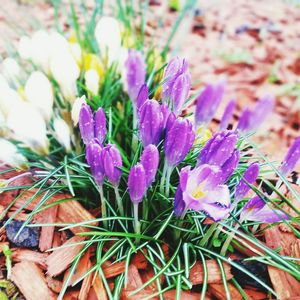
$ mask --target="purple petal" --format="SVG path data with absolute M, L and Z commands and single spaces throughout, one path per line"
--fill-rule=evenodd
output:
M 102 147 L 98 142 L 98 141 L 94 139 L 87 145 L 86 152 L 86 158 L 87 162 L 90 166 L 91 172 L 97 184 L 97 185 L 101 186 L 103 184 L 104 176 L 104 170 L 102 156 Z
M 191 167 L 189 166 L 185 166 L 187 167 L 182 168 L 180 172 L 180 184 L 182 191 L 185 191 L 186 190 L 187 182 L 189 174 Z
M 105 174 L 112 185 L 117 186 L 119 183 L 120 179 L 122 175 L 122 171 L 120 169 L 122 166 L 122 157 L 119 151 L 116 146 L 116 145 L 112 144 L 108 144 L 102 151 L 102 156 Z
M 147 189 L 146 186 L 146 177 L 144 168 L 142 164 L 138 163 L 133 167 L 132 167 L 129 174 L 128 183 L 129 194 L 132 202 L 134 203 L 138 203 L 142 202 L 142 200 L 145 194 Z
M 220 130 L 226 130 L 228 127 L 229 123 L 233 116 L 234 111 L 236 106 L 236 102 L 235 100 L 231 100 L 227 105 L 224 112 L 222 117 L 221 119 L 220 126 Z
M 106 118 L 104 110 L 100 107 L 97 111 L 95 115 L 95 126 L 94 130 L 95 138 L 97 138 L 100 142 L 102 144 L 106 136 L 107 131 L 106 126 Z
M 171 113 L 171 112 L 169 108 L 166 104 L 162 104 L 161 107 L 161 112 L 163 116 L 163 127 L 165 130 L 167 123 L 168 119 Z M 173 113 L 174 117 L 175 120 L 176 118 L 176 117 Z
M 81 109 L 79 115 L 79 127 L 81 135 L 81 137 L 85 145 L 89 144 L 89 142 L 91 142 L 94 137 L 94 124 L 93 113 L 89 105 L 85 104 L 84 103 L 81 107 Z
M 280 169 L 283 174 L 287 176 L 290 172 L 292 172 L 295 167 L 299 161 L 300 159 L 300 137 L 297 137 L 289 149 L 285 157 L 281 167 Z
M 146 147 L 145 148 L 142 154 L 141 159 L 141 163 L 143 166 L 145 171 L 146 177 L 146 183 L 147 187 L 149 187 L 155 179 L 159 163 L 159 152 L 156 146 L 151 144 Z
M 144 61 L 144 59 L 142 55 L 139 51 L 134 50 L 130 49 L 132 50 L 129 50 L 128 57 L 125 63 L 126 73 L 127 79 L 128 93 L 131 99 L 134 103 L 136 103 L 136 99 L 140 90 L 142 85 L 145 83 L 146 71 L 146 65 Z
M 160 139 L 163 129 L 163 117 L 160 106 L 158 102 L 154 100 L 148 100 L 143 106 L 141 110 L 139 127 L 140 133 L 140 137 L 145 148 L 148 144 L 153 144 L 157 145 L 159 143 Z
M 139 91 L 136 101 L 136 107 L 138 112 L 139 112 L 144 103 L 148 100 L 149 96 L 148 88 L 146 83 L 144 84 L 143 84 Z
M 239 162 L 240 158 L 240 154 L 239 150 L 236 149 L 232 154 L 226 161 L 221 168 L 222 172 L 221 171 L 221 176 L 220 183 L 224 183 L 229 179 L 233 172 L 236 168 Z
M 258 176 L 259 172 L 259 165 L 257 162 L 253 162 L 245 172 L 243 176 L 240 180 L 238 185 L 237 185 L 235 193 L 235 197 L 236 201 L 238 201 L 242 199 L 247 193 L 250 189 L 250 187 L 248 184 L 252 185 L 256 180 Z
M 180 185 L 178 185 L 175 195 L 174 202 L 174 211 L 175 215 L 179 217 L 182 216 L 182 215 L 185 210 L 186 206 L 184 201 L 183 200 L 183 194 Z
M 249 130 L 250 126 L 250 120 L 252 116 L 252 111 L 248 108 L 246 108 L 242 113 L 239 119 L 239 121 L 237 127 L 238 130 L 243 132 L 247 132 Z

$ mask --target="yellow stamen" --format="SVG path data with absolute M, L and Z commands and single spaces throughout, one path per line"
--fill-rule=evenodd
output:
M 197 199 L 201 198 L 201 197 L 205 196 L 205 193 L 202 189 L 201 185 L 198 186 L 194 189 L 192 193 L 192 197 L 196 198 Z

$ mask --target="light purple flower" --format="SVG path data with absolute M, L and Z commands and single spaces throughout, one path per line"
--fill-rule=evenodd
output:
M 171 111 L 167 105 L 166 104 L 162 104 L 160 106 L 161 108 L 161 112 L 163 116 L 163 127 L 165 130 L 167 122 L 169 117 L 171 113 Z M 174 114 L 174 118 L 176 119 L 176 117 Z
M 126 71 L 126 76 L 128 89 L 128 93 L 132 101 L 135 103 L 139 92 L 141 87 L 145 82 L 146 72 L 146 65 L 143 58 L 142 54 L 138 51 L 130 49 L 128 55 L 128 57 L 125 63 Z
M 220 183 L 225 183 L 230 177 L 231 176 L 238 165 L 240 158 L 240 153 L 238 149 L 235 149 L 231 156 L 228 158 L 222 166 L 221 169 L 222 173 L 221 174 L 221 179 Z
M 146 83 L 142 85 L 139 91 L 136 101 L 136 107 L 138 114 L 141 108 L 144 104 L 149 98 L 149 94 L 147 85 Z
M 266 223 L 271 223 L 281 221 L 284 219 L 288 219 L 288 216 L 284 213 L 278 209 L 274 209 L 270 207 L 266 204 L 264 200 L 262 200 L 260 196 L 256 195 L 251 199 L 249 200 L 245 206 L 244 206 L 240 216 L 241 221 L 246 221 L 244 220 L 252 221 L 256 221 Z
M 202 164 L 206 164 L 215 165 L 221 168 L 226 161 L 227 161 L 234 151 L 235 149 L 238 138 L 237 134 L 231 131 L 227 132 L 223 131 L 215 134 L 206 144 L 201 151 L 198 157 L 197 162 L 198 160 L 198 165 Z
M 225 83 L 223 80 L 216 83 L 218 84 L 212 85 L 207 85 L 203 91 L 197 99 L 196 105 L 195 118 L 195 123 L 196 127 L 198 127 L 204 124 L 208 124 L 212 119 L 216 112 L 222 99 L 224 93 L 225 87 Z
M 174 112 L 176 116 L 180 115 L 182 111 L 184 105 L 187 99 L 188 99 L 189 93 L 191 86 L 191 75 L 187 72 L 180 74 L 176 79 L 175 79 L 170 96 L 170 106 Z
M 215 166 L 202 165 L 192 170 L 189 165 L 180 171 L 180 182 L 176 193 L 174 207 L 176 215 L 179 215 L 188 209 L 192 209 L 196 211 L 203 211 L 215 221 L 221 220 L 227 216 L 230 210 L 230 195 L 228 187 L 225 185 L 220 185 L 217 176 L 220 172 L 219 168 Z
M 248 168 L 243 175 L 243 176 L 240 180 L 236 188 L 235 195 L 235 201 L 238 201 L 242 199 L 247 193 L 250 189 L 251 187 L 247 184 L 253 184 L 256 180 L 258 176 L 259 172 L 259 165 L 257 162 L 253 162 Z
M 249 130 L 250 126 L 250 120 L 252 115 L 252 111 L 248 108 L 246 108 L 242 113 L 239 119 L 237 127 L 237 130 L 244 132 L 247 132 Z
M 137 163 L 134 167 L 132 167 L 129 174 L 128 183 L 129 194 L 132 202 L 135 204 L 142 202 L 142 200 L 145 194 L 147 189 L 146 182 L 146 176 L 144 168 L 142 164 L 141 163 Z
M 94 124 L 93 113 L 89 105 L 85 104 L 84 103 L 81 107 L 79 115 L 79 127 L 82 139 L 85 145 L 89 144 L 89 142 L 91 142 L 94 137 Z
M 280 169 L 283 174 L 287 176 L 290 172 L 292 172 L 295 167 L 299 161 L 300 159 L 300 137 L 297 137 L 289 149 L 283 161 L 282 165 Z
M 101 144 L 102 144 L 105 139 L 107 131 L 106 126 L 106 118 L 104 110 L 100 107 L 95 114 L 95 119 L 94 134 L 95 138 L 97 138 Z
M 176 56 L 168 63 L 164 73 L 163 79 L 162 94 L 163 101 L 165 101 L 169 99 L 171 95 L 175 81 L 179 75 L 183 74 L 184 73 L 188 70 L 188 65 L 187 61 Z
M 151 144 L 149 144 L 144 150 L 141 157 L 141 163 L 143 166 L 145 171 L 146 179 L 146 186 L 149 187 L 155 179 L 159 163 L 159 152 L 156 146 Z
M 102 147 L 96 139 L 94 139 L 87 145 L 86 152 L 86 159 L 89 166 L 90 166 L 91 172 L 98 186 L 102 186 L 104 179 L 104 170 L 102 156 Z
M 104 172 L 111 184 L 115 186 L 118 186 L 120 179 L 122 175 L 122 171 L 120 169 L 122 166 L 122 157 L 119 151 L 116 146 L 116 145 L 112 144 L 108 144 L 107 146 L 103 148 L 102 153 L 103 164 L 104 168 Z
M 163 116 L 160 106 L 158 102 L 154 100 L 147 100 L 143 106 L 140 113 L 140 118 L 139 125 L 140 137 L 145 148 L 148 144 L 158 144 L 163 130 Z
M 195 139 L 195 134 L 193 130 L 192 125 L 190 121 L 186 119 L 176 119 L 171 127 L 166 132 L 166 136 L 164 144 L 164 148 L 166 160 L 169 167 L 174 167 L 180 163 L 186 156 L 190 150 L 192 146 Z
M 235 100 L 231 100 L 227 105 L 225 109 L 222 117 L 220 123 L 220 130 L 226 130 L 229 124 L 229 123 L 233 116 L 234 111 L 236 106 L 236 102 Z

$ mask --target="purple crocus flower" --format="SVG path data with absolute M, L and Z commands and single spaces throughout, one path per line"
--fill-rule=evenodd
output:
M 167 130 L 164 145 L 165 155 L 168 167 L 174 167 L 180 163 L 183 160 L 190 150 L 192 146 L 195 139 L 195 134 L 193 130 L 192 125 L 190 121 L 186 119 L 176 119 L 171 127 Z
M 288 216 L 284 213 L 278 209 L 274 209 L 268 206 L 265 202 L 260 196 L 256 195 L 251 199 L 249 200 L 245 206 L 244 206 L 240 216 L 240 220 L 243 221 L 247 220 L 250 221 L 256 221 L 266 223 L 271 223 L 281 221 L 284 219 L 288 219 Z
M 93 113 L 89 105 L 85 104 L 84 103 L 81 107 L 79 115 L 79 127 L 82 139 L 85 145 L 87 145 L 91 142 L 94 137 L 94 124 Z
M 165 130 L 167 122 L 169 117 L 171 113 L 171 111 L 167 105 L 165 104 L 161 104 L 161 112 L 163 116 L 163 127 Z M 176 118 L 175 114 L 174 117 L 175 118 Z
M 274 101 L 275 103 L 273 96 L 265 96 L 258 101 L 256 105 L 252 111 L 250 109 L 246 108 L 242 114 L 239 121 L 237 129 L 242 132 L 246 132 L 244 133 L 250 132 L 255 130 L 264 122 L 267 117 L 272 111 L 274 107 Z
M 217 167 L 204 164 L 192 170 L 190 166 L 183 168 L 180 173 L 180 182 L 176 193 L 174 207 L 176 215 L 179 215 L 188 209 L 192 209 L 196 211 L 203 211 L 214 220 L 218 221 L 226 217 L 230 210 L 230 194 L 227 186 L 218 184 L 220 181 L 217 177 L 221 170 Z
M 231 156 L 227 159 L 223 165 L 222 164 L 221 171 L 222 171 L 220 177 L 221 180 L 220 183 L 223 183 L 227 181 L 233 173 L 237 166 L 239 162 L 240 158 L 240 153 L 238 149 L 235 149 Z
M 102 157 L 104 169 L 104 172 L 111 184 L 115 186 L 118 186 L 120 179 L 122 175 L 122 171 L 120 169 L 122 166 L 122 158 L 120 153 L 115 144 L 108 144 L 107 146 L 103 148 L 102 153 Z
M 232 119 L 234 111 L 236 106 L 236 102 L 235 100 L 231 100 L 227 105 L 225 109 L 222 117 L 220 123 L 220 129 L 222 130 L 226 130 L 231 119 Z
M 196 105 L 195 118 L 195 124 L 197 128 L 202 125 L 204 124 L 205 125 L 209 123 L 212 119 L 222 99 L 224 92 L 225 87 L 225 83 L 223 80 L 218 82 L 218 83 L 214 85 L 210 85 L 206 86 L 206 87 L 197 99 Z
M 106 136 L 107 131 L 106 126 L 106 118 L 104 110 L 100 107 L 95 114 L 95 119 L 94 134 L 95 138 L 97 138 L 101 144 L 102 144 Z
M 132 167 L 129 174 L 128 183 L 129 194 L 132 202 L 135 204 L 142 202 L 142 200 L 145 194 L 147 189 L 146 182 L 146 174 L 143 166 L 141 163 L 137 163 L 134 167 Z
M 168 63 L 164 73 L 163 79 L 162 94 L 163 101 L 170 99 L 174 84 L 178 76 L 184 73 L 188 70 L 188 65 L 187 61 L 176 56 Z
M 227 161 L 234 151 L 237 143 L 238 137 L 236 133 L 230 131 L 228 132 L 220 132 L 215 134 L 206 144 L 203 148 L 198 157 L 197 162 L 198 160 L 198 165 L 202 164 L 206 164 L 215 165 L 221 167 Z
M 146 179 L 146 186 L 149 187 L 155 179 L 156 174 L 157 172 L 159 161 L 159 152 L 156 146 L 151 144 L 149 144 L 144 150 L 141 157 L 141 163 L 143 166 L 145 171 Z
M 163 130 L 163 117 L 160 106 L 158 102 L 154 100 L 147 100 L 144 104 L 141 110 L 140 115 L 139 129 L 140 133 L 140 137 L 145 148 L 148 144 L 158 144 Z
M 283 174 L 287 176 L 295 167 L 299 161 L 300 159 L 300 137 L 297 137 L 289 149 L 283 161 L 282 165 L 280 169 Z
M 250 189 L 250 186 L 247 184 L 253 184 L 256 180 L 258 176 L 259 172 L 259 165 L 257 162 L 253 162 L 248 168 L 243 175 L 243 176 L 240 180 L 236 188 L 235 195 L 235 201 L 237 202 L 241 200 L 247 193 Z
M 142 85 L 139 91 L 136 101 L 136 108 L 138 113 L 143 105 L 149 98 L 149 93 L 148 88 L 146 83 Z
M 170 96 L 170 105 L 174 112 L 176 116 L 180 115 L 182 111 L 184 105 L 187 99 L 188 99 L 189 93 L 191 86 L 191 75 L 187 72 L 185 72 L 177 77 L 174 82 Z
M 135 103 L 139 92 L 141 87 L 145 82 L 146 72 L 146 66 L 142 54 L 138 51 L 130 49 L 128 55 L 128 57 L 125 63 L 126 71 L 126 77 L 127 81 L 128 93 L 132 101 Z
M 90 166 L 91 172 L 98 186 L 102 186 L 104 179 L 104 170 L 102 156 L 102 147 L 96 139 L 94 139 L 87 145 L 86 152 L 86 159 L 89 166 Z

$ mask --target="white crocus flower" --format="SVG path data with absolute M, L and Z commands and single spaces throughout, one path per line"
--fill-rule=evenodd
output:
M 3 85 L 3 87 L 0 83 L 0 109 L 5 117 L 7 117 L 7 116 L 10 112 L 12 110 L 21 103 L 24 102 L 18 93 L 13 89 L 7 86 Z
M 25 93 L 27 100 L 35 106 L 41 113 L 47 122 L 49 122 L 51 118 L 52 114 L 52 110 L 54 99 L 53 93 L 52 86 L 49 80 L 43 73 L 39 71 L 34 71 L 30 76 L 27 81 L 25 85 Z
M 18 79 L 20 75 L 20 72 L 21 70 L 19 65 L 15 59 L 9 57 L 5 59 L 4 59 L 2 63 L 2 72 L 4 76 L 7 80 L 12 81 L 12 82 Z
M 18 46 L 18 52 L 21 58 L 24 59 L 31 59 L 32 57 L 32 43 L 31 39 L 27 36 L 22 36 L 19 41 Z
M 85 84 L 89 92 L 90 91 L 93 95 L 97 95 L 99 90 L 99 81 L 100 79 L 98 74 L 96 70 L 92 69 L 88 70 L 87 70 L 84 77 L 85 79 Z
M 72 119 L 74 126 L 77 126 L 79 119 L 80 110 L 82 105 L 85 104 L 86 104 L 86 99 L 85 94 L 84 96 L 76 98 L 76 99 L 72 107 L 71 114 Z
M 82 64 L 82 51 L 80 45 L 77 43 L 69 43 L 70 51 L 75 60 L 80 67 Z
M 21 154 L 19 153 L 17 147 L 13 144 L 5 139 L 1 138 L 0 139 L 0 166 L 1 164 L 6 165 L 8 165 L 15 168 L 24 169 L 26 168 L 27 159 Z
M 46 123 L 43 117 L 37 109 L 30 103 L 25 102 L 21 102 L 12 109 L 9 113 L 7 117 L 7 126 L 12 132 L 12 136 L 13 138 L 22 142 L 29 147 L 34 151 L 40 154 L 48 154 L 48 150 L 49 142 L 46 135 L 47 131 L 46 127 Z
M 55 135 L 60 144 L 65 148 L 67 152 L 70 152 L 71 150 L 71 134 L 70 129 L 67 123 L 61 118 L 55 118 L 53 122 L 53 126 L 55 133 Z
M 47 32 L 43 30 L 39 30 L 34 33 L 31 40 L 32 53 L 31 54 L 32 61 L 38 66 L 45 72 L 48 73 L 49 71 L 49 62 L 50 50 L 53 45 L 51 45 L 50 40 L 50 36 Z
M 120 23 L 115 18 L 104 16 L 98 22 L 95 29 L 95 37 L 100 50 L 101 56 L 108 59 L 109 64 L 114 61 L 117 60 L 121 46 L 121 34 Z

